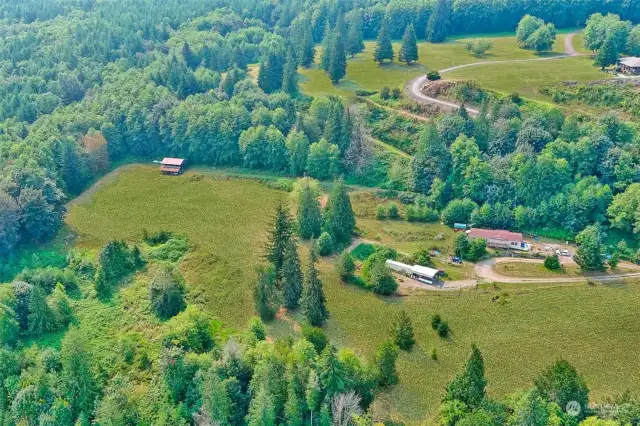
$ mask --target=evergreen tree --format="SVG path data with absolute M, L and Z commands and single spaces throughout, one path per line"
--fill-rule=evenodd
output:
M 65 395 L 71 405 L 73 413 L 77 415 L 83 412 L 92 412 L 97 394 L 97 384 L 92 369 L 92 361 L 88 349 L 87 337 L 78 328 L 74 328 L 67 332 L 62 342 L 60 357 L 62 367 L 61 380 Z
M 192 69 L 196 69 L 197 68 L 199 64 L 199 60 L 198 58 L 191 49 L 189 44 L 186 41 L 183 45 L 182 51 L 182 55 L 187 66 Z
M 339 148 L 341 153 L 344 153 L 348 148 L 350 140 L 350 133 L 348 115 L 345 111 L 343 103 L 340 99 L 332 99 L 331 108 L 324 132 L 324 138 L 331 144 L 335 145 Z
M 294 309 L 298 307 L 302 292 L 303 278 L 295 239 L 291 237 L 286 248 L 282 270 L 282 282 L 284 305 L 289 309 Z
M 303 26 L 303 32 L 301 41 L 301 45 L 299 51 L 300 61 L 300 65 L 306 68 L 310 67 L 314 63 L 315 57 L 315 46 L 313 38 L 312 28 L 311 23 L 309 19 L 305 19 Z
M 607 66 L 616 64 L 618 60 L 618 54 L 619 54 L 615 40 L 613 36 L 606 37 L 606 39 L 602 47 L 598 51 L 595 58 L 595 65 L 600 66 L 603 71 Z
M 413 62 L 419 60 L 417 43 L 416 36 L 413 24 L 409 24 L 406 29 L 403 37 L 402 44 L 398 59 L 402 62 L 406 62 L 409 66 Z
M 289 44 L 283 73 L 283 77 L 282 90 L 287 93 L 293 96 L 297 95 L 299 90 L 298 85 L 298 78 L 297 71 L 298 61 L 295 55 L 294 49 L 292 44 Z
M 365 47 L 363 40 L 363 32 L 364 18 L 362 9 L 355 9 L 352 13 L 349 23 L 346 44 L 346 52 L 353 57 L 360 52 L 364 51 Z
M 334 84 L 338 83 L 340 80 L 346 76 L 347 66 L 345 50 L 342 36 L 338 33 L 335 38 L 332 55 L 330 61 L 328 73 L 331 80 Z
M 336 19 L 335 29 L 336 33 L 336 36 L 341 36 L 343 40 L 346 40 L 348 32 L 348 28 L 344 18 L 344 14 L 343 14 L 342 10 L 340 10 Z
M 446 37 L 447 37 L 450 23 L 449 18 L 449 0 L 437 0 L 435 7 L 427 23 L 427 41 L 434 43 L 439 43 L 445 41 Z
M 315 369 L 312 368 L 309 373 L 305 393 L 307 407 L 313 416 L 313 412 L 316 411 L 320 402 L 322 395 L 319 378 Z
M 303 190 L 299 198 L 297 212 L 298 231 L 301 238 L 306 239 L 315 238 L 319 237 L 321 233 L 322 219 L 320 204 L 312 188 L 307 185 Z
M 465 371 L 455 377 L 447 386 L 446 390 L 445 401 L 459 400 L 471 408 L 476 408 L 484 401 L 486 394 L 485 390 L 487 382 L 484 371 L 484 363 L 482 355 L 478 348 L 474 345 L 472 348 L 472 354 L 466 365 Z
M 247 426 L 276 426 L 276 413 L 273 395 L 269 391 L 267 386 L 263 384 L 251 401 L 248 413 L 246 419 Z
M 379 348 L 376 355 L 376 361 L 378 376 L 378 382 L 380 386 L 385 387 L 397 383 L 398 377 L 396 367 L 396 362 L 398 355 L 398 348 L 392 341 L 386 340 Z
M 581 407 L 580 419 L 587 412 L 589 403 L 588 398 L 589 390 L 583 377 L 579 375 L 575 367 L 565 360 L 561 359 L 541 374 L 539 378 L 535 380 L 536 387 L 547 401 L 553 402 L 557 404 L 561 407 L 566 407 L 570 401 L 575 401 L 579 403 Z
M 283 77 L 284 71 L 283 56 L 280 52 L 270 51 L 263 55 L 260 61 L 258 75 L 258 85 L 264 92 L 269 94 L 281 89 L 283 84 Z
M 54 315 L 46 300 L 46 295 L 44 290 L 38 286 L 34 286 L 32 290 L 29 303 L 28 326 L 29 333 L 35 336 L 40 336 L 45 332 L 54 330 L 56 325 Z
M 322 51 L 320 60 L 320 64 L 321 68 L 325 71 L 329 71 L 330 64 L 332 59 L 333 55 L 335 36 L 335 32 L 331 30 L 329 22 L 327 21 L 325 28 L 323 40 L 322 45 Z
M 415 340 L 413 328 L 411 320 L 408 314 L 403 310 L 398 315 L 392 325 L 391 331 L 391 335 L 394 342 L 400 349 L 408 351 L 412 348 L 415 343 Z
M 265 321 L 273 320 L 278 308 L 276 282 L 275 272 L 272 266 L 261 269 L 258 273 L 258 280 L 254 289 L 254 298 L 255 308 L 261 319 Z
M 303 414 L 301 411 L 301 405 L 298 396 L 297 378 L 295 372 L 293 372 L 291 368 L 288 368 L 287 373 L 287 398 L 284 409 L 285 423 L 286 426 L 303 426 Z
M 287 137 L 286 144 L 289 154 L 289 162 L 290 172 L 298 177 L 303 174 L 306 168 L 310 145 L 307 137 L 300 127 L 296 123 L 296 129 L 291 131 Z
M 351 236 L 355 228 L 355 217 L 347 191 L 343 180 L 339 179 L 334 184 L 327 203 L 325 211 L 325 226 L 336 244 L 348 244 L 351 240 Z
M 335 396 L 343 392 L 345 389 L 346 374 L 345 369 L 338 357 L 336 348 L 331 344 L 326 346 L 321 355 L 318 364 L 320 375 L 320 382 L 326 394 L 326 399 L 330 400 Z
M 276 206 L 275 212 L 268 230 L 267 242 L 265 246 L 265 258 L 268 262 L 272 263 L 275 269 L 277 279 L 280 279 L 280 272 L 284 261 L 285 251 L 288 244 L 293 235 L 293 221 L 284 202 L 280 201 Z
M 55 319 L 56 323 L 59 328 L 66 327 L 73 319 L 73 313 L 64 287 L 61 283 L 57 283 L 56 287 L 52 293 L 51 298 L 51 305 L 55 315 Z
M 301 303 L 302 312 L 309 324 L 316 327 L 322 326 L 328 318 L 329 314 L 326 305 L 326 299 L 324 294 L 323 285 L 318 275 L 316 264 L 317 257 L 312 243 L 311 247 L 308 267 L 305 275 Z
M 200 395 L 202 396 L 202 406 L 201 410 L 205 413 L 209 419 L 222 425 L 229 424 L 232 414 L 234 408 L 233 403 L 228 395 L 225 383 L 221 379 L 217 369 L 213 367 L 206 372 L 202 381 L 199 386 Z
M 336 269 L 342 281 L 347 282 L 351 281 L 354 277 L 354 274 L 356 267 L 353 257 L 349 252 L 345 250 L 339 257 L 336 265 Z
M 394 55 L 393 49 L 389 32 L 389 21 L 387 17 L 383 21 L 378 33 L 377 41 L 374 52 L 374 60 L 379 63 L 381 63 L 388 59 L 388 60 L 393 61 Z

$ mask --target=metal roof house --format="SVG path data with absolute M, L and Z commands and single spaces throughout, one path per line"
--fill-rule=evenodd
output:
M 522 233 L 517 233 L 504 230 L 493 230 L 477 228 L 474 228 L 466 232 L 470 239 L 481 238 L 486 239 L 488 247 L 525 251 L 529 251 L 529 246 L 523 237 Z
M 620 59 L 619 64 L 620 69 L 623 73 L 633 75 L 640 75 L 640 58 L 636 57 L 627 57 Z
M 160 169 L 161 173 L 165 174 L 178 175 L 182 173 L 184 169 L 185 163 L 186 165 L 186 160 L 177 158 L 165 158 L 161 161 L 161 165 Z
M 386 263 L 389 268 L 394 271 L 410 277 L 424 283 L 433 284 L 438 278 L 444 274 L 444 272 L 440 270 L 426 267 L 419 265 L 413 265 L 413 266 L 392 260 L 387 260 Z

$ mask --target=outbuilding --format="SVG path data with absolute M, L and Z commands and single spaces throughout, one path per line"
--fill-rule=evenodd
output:
M 440 277 L 445 273 L 440 270 L 426 267 L 419 265 L 413 265 L 413 266 L 392 260 L 387 260 L 386 263 L 389 268 L 396 272 L 412 278 L 421 282 L 429 284 L 433 284 Z
M 526 241 L 524 241 L 522 233 L 517 233 L 504 230 L 493 230 L 477 228 L 473 228 L 467 232 L 468 237 L 472 239 L 481 238 L 486 240 L 488 247 L 503 249 L 508 249 L 524 251 L 529 251 L 529 246 Z
M 620 71 L 626 74 L 633 75 L 640 75 L 640 58 L 636 57 L 627 57 L 620 59 L 619 64 Z
M 182 173 L 184 169 L 186 162 L 184 159 L 174 158 L 165 158 L 161 161 L 161 165 L 160 169 L 161 173 L 165 174 L 178 175 Z

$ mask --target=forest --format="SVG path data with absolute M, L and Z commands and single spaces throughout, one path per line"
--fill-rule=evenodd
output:
M 242 168 L 278 176 L 306 176 L 338 183 L 329 218 L 350 211 L 342 181 L 390 190 L 431 220 L 524 231 L 532 234 L 603 245 L 632 261 L 640 259 L 634 248 L 640 232 L 640 134 L 636 125 L 610 113 L 594 116 L 524 101 L 518 96 L 494 96 L 467 84 L 455 94 L 465 104 L 479 106 L 480 114 L 473 118 L 465 108 L 420 121 L 333 96 L 310 97 L 299 88 L 298 69 L 318 62 L 335 83 L 345 76 L 347 55 L 358 55 L 364 39 L 416 39 L 440 42 L 459 34 L 513 31 L 527 13 L 561 29 L 593 24 L 588 40 L 595 51 L 617 40 L 620 53 L 639 31 L 630 24 L 640 22 L 640 3 L 622 0 L 505 0 L 275 1 L 251 0 L 0 0 L 0 279 L 14 282 L 0 287 L 0 423 L 4 425 L 199 425 L 350 424 L 365 425 L 389 419 L 372 419 L 367 411 L 378 392 L 396 383 L 395 361 L 402 344 L 390 340 L 365 359 L 330 342 L 320 327 L 305 327 L 301 339 L 267 342 L 263 322 L 255 318 L 245 330 L 230 330 L 196 305 L 185 303 L 183 278 L 175 271 L 180 258 L 152 250 L 159 246 L 180 252 L 189 242 L 171 235 L 149 235 L 141 242 L 112 241 L 101 249 L 97 259 L 70 252 L 63 268 L 33 268 L 16 275 L 13 266 L 22 249 L 50 242 L 62 228 L 68 202 L 117 165 L 177 156 L 201 166 Z M 574 368 L 561 360 L 542 374 L 532 389 L 501 402 L 487 397 L 482 354 L 474 346 L 468 366 L 448 386 L 439 418 L 442 425 L 565 424 L 601 425 L 638 424 L 640 402 L 629 396 L 615 401 L 616 411 L 589 406 L 588 389 Z M 155 315 L 167 322 L 160 342 L 123 341 L 122 359 L 98 362 L 89 358 L 86 338 L 79 332 L 69 297 L 106 300 L 123 280 L 142 269 L 154 275 L 148 297 Z M 289 259 L 299 285 L 292 305 L 307 304 L 308 323 L 321 327 L 326 320 L 313 249 L 305 266 L 305 285 L 298 259 Z M 275 286 L 281 286 L 285 242 L 267 258 L 274 267 L 261 271 L 256 299 L 264 321 L 277 314 Z M 355 220 L 346 213 L 347 232 L 328 220 L 328 234 L 338 245 L 348 245 Z M 554 89 L 559 100 L 598 95 L 582 87 Z M 30 346 L 29 342 L 63 332 L 60 350 Z M 392 156 L 375 148 L 371 134 L 407 155 Z M 134 391 L 141 382 L 155 389 L 151 398 L 139 402 Z M 562 410 L 576 399 L 580 415 L 568 418 Z M 307 237 L 322 237 L 317 223 Z M 617 102 L 604 92 L 602 105 Z M 404 51 L 402 60 L 411 61 L 411 52 Z

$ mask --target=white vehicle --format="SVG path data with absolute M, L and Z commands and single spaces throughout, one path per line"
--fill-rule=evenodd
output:
M 565 249 L 561 251 L 562 256 L 570 257 L 571 255 L 569 251 Z

